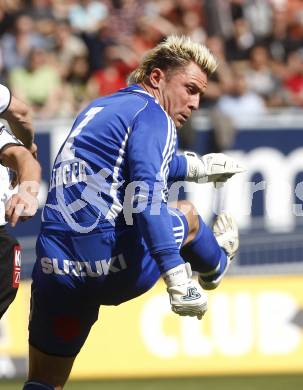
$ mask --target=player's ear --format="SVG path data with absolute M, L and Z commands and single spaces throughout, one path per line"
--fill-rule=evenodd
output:
M 155 88 L 158 88 L 159 84 L 165 77 L 164 72 L 159 68 L 154 68 L 151 72 L 149 77 L 151 85 Z

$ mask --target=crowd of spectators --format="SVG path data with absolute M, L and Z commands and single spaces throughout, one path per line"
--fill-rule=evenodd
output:
M 126 85 L 127 76 L 147 50 L 151 48 L 169 34 L 184 34 L 208 46 L 219 59 L 219 66 L 215 75 L 209 82 L 208 92 L 200 104 L 227 114 L 235 121 L 239 112 L 255 115 L 263 112 L 269 107 L 303 107 L 303 2 L 298 0 L 80 0 L 0 0 L 0 56 L 1 82 L 9 85 L 14 94 L 32 107 L 37 118 L 71 116 L 94 97 L 110 93 Z

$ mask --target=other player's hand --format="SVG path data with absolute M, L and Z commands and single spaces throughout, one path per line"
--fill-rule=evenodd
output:
M 187 172 L 187 180 L 202 183 L 212 182 L 215 183 L 221 183 L 226 181 L 234 175 L 245 171 L 245 168 L 239 164 L 236 160 L 222 153 L 212 153 L 199 157 L 195 153 L 191 152 L 185 152 L 185 158 L 186 158 L 188 167 Z
M 30 182 L 24 182 L 20 184 L 18 189 L 18 193 L 12 195 L 12 197 L 6 202 L 5 209 L 5 214 L 6 220 L 10 222 L 13 228 L 19 220 L 25 221 L 35 215 L 39 206 L 37 196 L 39 184 L 34 182 L 28 181 Z
M 200 320 L 207 310 L 207 296 L 197 282 L 191 279 L 192 274 L 189 262 L 178 266 L 168 271 L 162 275 L 167 286 L 167 291 L 169 295 L 172 311 L 182 316 L 189 316 L 196 317 Z

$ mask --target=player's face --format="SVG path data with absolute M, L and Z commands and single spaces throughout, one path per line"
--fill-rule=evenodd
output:
M 184 68 L 165 75 L 159 86 L 160 88 L 161 103 L 163 107 L 173 120 L 177 128 L 178 127 L 182 126 L 191 115 L 193 110 L 197 110 L 199 107 L 201 95 L 203 95 L 207 86 L 207 75 L 202 71 L 198 65 L 192 62 Z

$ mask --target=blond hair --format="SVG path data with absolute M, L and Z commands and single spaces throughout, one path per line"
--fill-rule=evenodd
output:
M 132 84 L 144 82 L 154 68 L 159 68 L 164 71 L 169 71 L 184 67 L 192 62 L 196 63 L 201 69 L 204 72 L 209 76 L 216 70 L 218 64 L 216 59 L 206 46 L 192 41 L 189 37 L 172 35 L 167 37 L 165 41 L 159 44 L 154 48 L 147 52 L 141 63 L 130 75 L 127 83 Z

